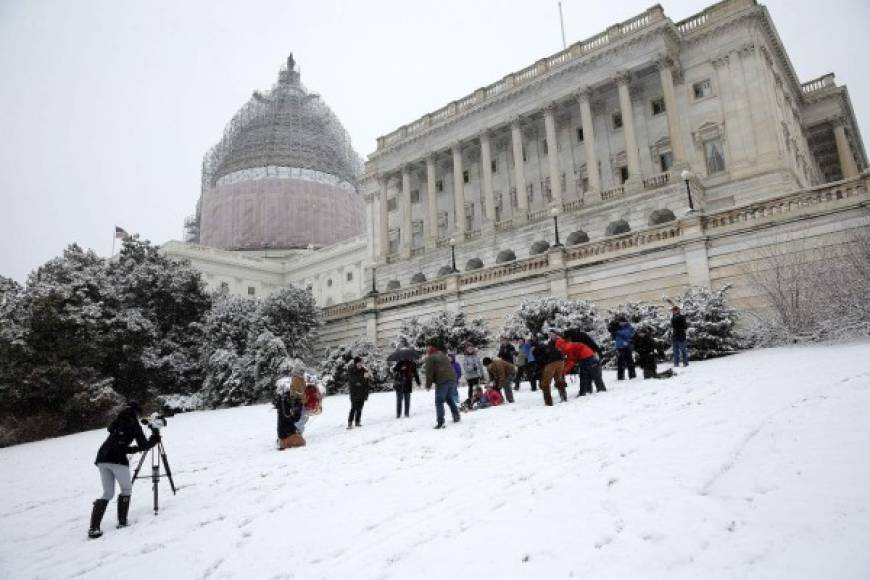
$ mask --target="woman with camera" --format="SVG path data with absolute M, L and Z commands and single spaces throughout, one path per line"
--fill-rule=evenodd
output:
M 137 418 L 143 411 L 137 402 L 129 401 L 108 427 L 109 435 L 98 451 L 95 463 L 99 470 L 103 488 L 103 494 L 101 498 L 94 501 L 88 534 L 89 538 L 99 538 L 102 534 L 100 525 L 108 504 L 114 495 L 114 488 L 116 480 L 120 488 L 120 493 L 117 505 L 118 527 L 126 527 L 132 486 L 127 455 L 150 449 L 160 441 L 159 431 L 155 429 L 147 440 Z M 135 439 L 136 445 L 132 445 Z

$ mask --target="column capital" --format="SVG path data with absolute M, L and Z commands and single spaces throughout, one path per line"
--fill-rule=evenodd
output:
M 612 80 L 619 86 L 627 85 L 630 83 L 632 76 L 630 71 L 622 70 L 617 72 L 613 75 Z
M 483 140 L 490 141 L 492 138 L 493 134 L 492 130 L 487 128 L 482 130 L 478 133 L 478 137 L 481 142 L 485 141 Z
M 436 161 L 437 154 L 433 152 L 431 152 L 427 154 L 425 159 L 427 164 L 427 168 L 430 165 L 435 165 Z
M 544 105 L 542 109 L 545 113 L 550 115 L 554 115 L 556 110 L 557 110 L 558 104 L 556 101 L 551 101 Z
M 461 153 L 462 149 L 462 142 L 458 140 L 451 142 L 448 147 L 449 147 L 450 151 L 454 153 L 458 152 Z
M 375 174 L 374 177 L 381 188 L 386 188 L 389 181 L 389 173 L 381 171 Z
M 654 62 L 657 70 L 669 69 L 673 71 L 677 66 L 676 58 L 669 53 L 664 53 L 657 56 Z
M 521 128 L 521 126 L 525 118 L 523 115 L 513 115 L 510 120 L 510 124 L 512 128 Z
M 713 67 L 718 69 L 723 66 L 727 66 L 729 62 L 730 58 L 730 53 L 725 53 L 711 59 L 711 63 Z
M 575 94 L 578 102 L 583 103 L 583 102 L 590 103 L 591 101 L 593 92 L 591 88 L 587 86 L 578 89 Z
M 404 179 L 405 176 L 409 176 L 412 169 L 412 162 L 405 162 L 400 166 L 400 170 Z

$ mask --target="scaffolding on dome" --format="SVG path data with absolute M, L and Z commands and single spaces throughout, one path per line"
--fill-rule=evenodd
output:
M 185 219 L 185 239 L 199 243 L 202 194 L 215 186 L 220 178 L 238 171 L 255 168 L 286 167 L 311 170 L 329 174 L 356 187 L 362 168 L 362 161 L 352 147 L 350 136 L 331 109 L 318 94 L 309 92 L 301 82 L 292 52 L 280 70 L 278 81 L 267 91 L 254 91 L 251 98 L 234 116 L 224 130 L 221 140 L 204 156 L 202 166 L 201 197 L 197 204 L 196 214 Z

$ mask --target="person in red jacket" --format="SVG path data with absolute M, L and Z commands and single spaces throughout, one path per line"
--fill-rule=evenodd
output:
M 550 331 L 550 338 L 554 343 L 557 349 L 564 354 L 566 358 L 563 370 L 563 376 L 569 374 L 575 365 L 581 365 L 593 361 L 596 355 L 594 351 L 586 344 L 582 342 L 570 342 L 566 340 L 553 331 Z M 583 393 L 587 390 L 591 391 L 591 380 L 588 373 L 581 372 L 580 377 L 581 381 L 580 392 Z

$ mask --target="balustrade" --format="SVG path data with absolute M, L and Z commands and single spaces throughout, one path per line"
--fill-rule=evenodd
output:
M 617 187 L 609 190 L 601 191 L 601 197 L 602 201 L 610 201 L 615 199 L 619 199 L 624 197 L 624 187 L 621 185 Z

